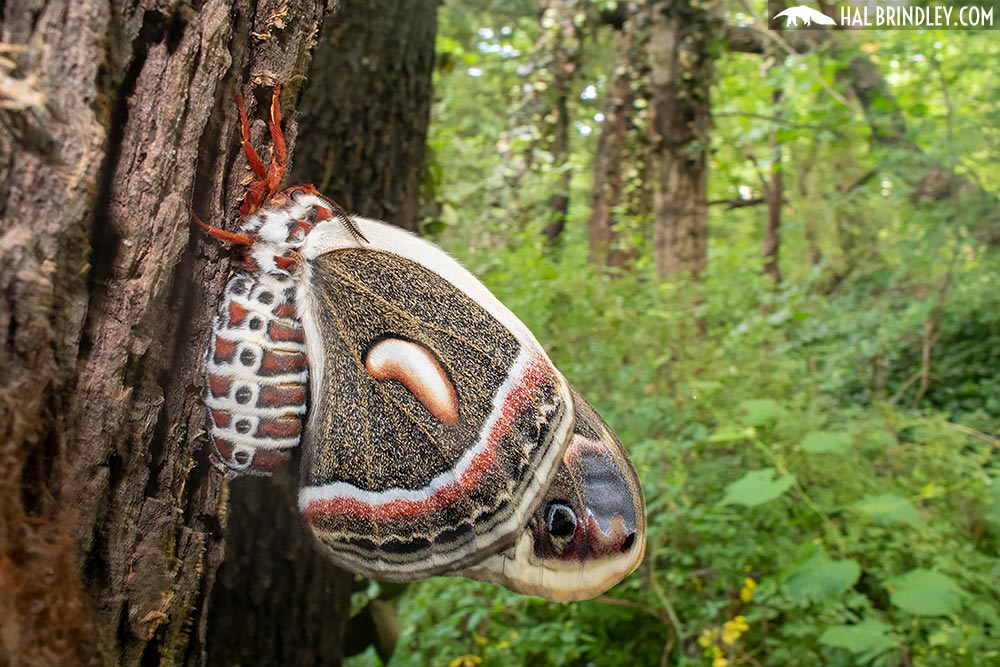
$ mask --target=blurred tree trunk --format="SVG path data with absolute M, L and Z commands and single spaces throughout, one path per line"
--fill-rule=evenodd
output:
M 580 29 L 584 15 L 583 10 L 576 7 L 576 0 L 544 0 L 541 20 L 542 36 L 536 46 L 536 54 L 546 63 L 551 89 L 547 96 L 551 106 L 540 120 L 546 129 L 543 136 L 548 137 L 552 168 L 555 174 L 554 188 L 548 200 L 549 220 L 542 232 L 549 243 L 554 243 L 561 235 L 566 226 L 570 200 L 569 132 L 570 126 L 569 97 L 579 64 L 582 37 Z
M 542 180 L 550 190 L 545 203 L 525 202 L 517 218 L 523 219 L 538 215 L 547 220 L 542 232 L 549 244 L 556 242 L 565 228 L 569 209 L 571 173 L 569 164 L 570 120 L 569 100 L 579 65 L 584 24 L 593 18 L 587 12 L 596 10 L 595 6 L 571 0 L 544 0 L 540 17 L 541 31 L 528 59 L 531 68 L 520 88 L 521 96 L 510 115 L 510 133 L 514 146 L 509 157 L 510 188 L 518 191 L 525 176 L 531 175 Z M 539 154 L 547 154 L 546 159 L 536 159 Z
M 229 484 L 211 471 L 204 457 L 203 358 L 217 301 L 230 267 L 228 250 L 192 232 L 187 204 L 212 223 L 233 229 L 245 174 L 233 97 L 242 91 L 254 118 L 264 118 L 271 84 L 281 82 L 286 137 L 295 145 L 294 108 L 327 1 L 281 0 L 187 3 L 44 3 L 37 0 L 9 0 L 1 5 L 0 42 L 15 67 L 2 66 L 0 98 L 0 455 L 4 472 L 0 495 L 0 665 L 338 664 L 351 578 L 317 566 L 295 515 L 294 474 L 233 482 L 234 508 L 227 519 Z M 254 142 L 270 152 L 262 121 L 253 121 Z M 408 124 L 412 119 L 391 117 L 384 124 Z M 393 176 L 411 173 L 407 164 L 396 166 Z M 243 598 L 219 591 L 237 585 Z M 237 599 L 251 609 L 231 609 Z
M 631 216 L 641 216 L 641 203 L 629 200 L 627 192 L 643 186 L 644 180 L 640 175 L 645 158 L 635 149 L 634 130 L 639 124 L 635 100 L 645 98 L 648 71 L 643 65 L 642 53 L 646 45 L 645 37 L 647 12 L 639 12 L 633 3 L 621 3 L 619 7 L 628 13 L 622 18 L 614 67 L 601 108 L 603 118 L 595 151 L 589 237 L 589 259 L 595 264 L 612 267 L 621 267 L 635 256 L 635 249 L 624 246 L 620 228 L 619 211 L 624 210 Z
M 782 278 L 779 264 L 781 239 L 780 234 L 784 185 L 783 180 L 783 161 L 782 146 L 777 134 L 778 122 L 770 132 L 771 158 L 768 177 L 763 184 L 767 202 L 767 215 L 762 252 L 765 261 L 763 269 L 764 274 L 770 276 L 776 283 L 781 282 Z M 783 91 L 779 88 L 773 92 L 772 97 L 776 119 L 781 117 L 781 103 L 783 99 Z
M 651 137 L 655 173 L 654 206 L 655 213 L 653 235 L 656 265 L 659 275 L 668 277 L 687 270 L 696 276 L 707 267 L 707 158 L 711 128 L 710 88 L 714 74 L 714 60 L 709 51 L 711 41 L 718 38 L 722 27 L 718 0 L 696 3 L 687 0 L 652 0 L 651 5 L 652 18 L 649 46 L 651 69 L 652 118 Z

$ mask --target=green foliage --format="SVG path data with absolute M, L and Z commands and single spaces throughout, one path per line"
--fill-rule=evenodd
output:
M 500 154 L 517 85 L 519 57 L 536 42 L 538 17 L 529 8 L 501 15 L 447 5 L 442 13 L 438 99 L 431 139 L 438 176 L 439 239 L 533 329 L 562 371 L 593 402 L 626 445 L 641 477 L 649 512 L 647 557 L 640 569 L 602 599 L 560 606 L 458 578 L 414 583 L 399 604 L 405 630 L 393 665 L 713 665 L 931 667 L 1000 664 L 1000 461 L 995 440 L 1000 413 L 1000 259 L 982 222 L 999 204 L 970 196 L 934 199 L 916 196 L 930 165 L 944 165 L 988 193 L 1000 190 L 1000 82 L 986 64 L 1000 58 L 1000 45 L 991 34 L 913 32 L 859 34 L 853 48 L 764 61 L 757 55 L 721 54 L 713 98 L 715 122 L 708 199 L 754 199 L 774 164 L 771 136 L 779 137 L 786 180 L 780 286 L 761 275 L 762 208 L 712 209 L 708 270 L 699 281 L 654 279 L 642 215 L 621 215 L 641 252 L 627 271 L 600 272 L 585 258 L 592 134 L 572 136 L 571 220 L 558 251 L 547 250 L 537 232 L 545 222 L 526 213 L 549 194 L 546 185 L 529 180 L 512 189 Z M 839 74 L 861 53 L 883 71 L 894 97 L 876 100 L 872 113 L 901 114 L 908 128 L 895 146 L 873 140 L 873 121 L 843 97 Z M 593 127 L 594 102 L 574 100 L 574 118 Z M 600 92 L 607 76 L 596 67 L 579 78 Z M 589 44 L 600 60 L 607 57 L 605 37 Z
M 518 596 L 492 586 L 455 579 L 439 579 L 412 585 L 400 608 L 406 629 L 394 665 L 461 664 L 504 665 L 657 664 L 666 647 L 671 665 L 711 665 L 718 655 L 738 665 L 742 654 L 768 665 L 947 665 L 988 664 L 1000 659 L 1000 478 L 994 446 L 957 430 L 934 411 L 904 410 L 883 400 L 853 401 L 815 360 L 830 351 L 831 341 L 802 334 L 821 318 L 857 318 L 856 313 L 833 313 L 827 296 L 789 288 L 775 293 L 751 274 L 735 279 L 726 268 L 711 270 L 703 284 L 656 283 L 637 273 L 611 277 L 590 272 L 581 245 L 570 238 L 560 256 L 549 255 L 531 236 L 504 252 L 473 252 L 461 257 L 534 330 L 567 376 L 591 399 L 627 445 L 645 488 L 649 511 L 647 559 L 643 567 L 610 593 L 614 601 L 591 601 L 564 606 Z M 845 337 L 840 345 L 856 348 L 856 340 Z
M 890 597 L 893 604 L 907 612 L 918 615 L 949 615 L 959 612 L 964 591 L 948 576 L 935 571 L 923 569 L 915 569 L 889 580 L 885 584 L 891 590 Z
M 773 467 L 749 472 L 727 486 L 721 505 L 738 504 L 748 507 L 754 507 L 777 498 L 794 485 L 796 477 L 793 473 L 775 478 L 778 473 Z

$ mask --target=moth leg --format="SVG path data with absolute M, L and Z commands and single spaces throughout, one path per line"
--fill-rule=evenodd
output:
M 267 188 L 268 192 L 276 192 L 279 188 L 286 169 L 287 155 L 286 146 L 280 124 L 281 120 L 279 99 L 280 95 L 280 85 L 276 84 L 273 89 L 271 109 L 271 117 L 268 126 L 272 139 L 273 145 L 270 165 L 266 174 Z
M 245 108 L 243 97 L 237 94 L 236 100 L 241 122 L 241 142 L 243 149 L 251 168 L 259 179 L 263 179 L 267 177 L 267 170 L 252 144 L 250 140 L 250 136 L 249 123 Z
M 246 235 L 237 233 L 229 232 L 219 228 L 214 227 L 203 221 L 189 204 L 188 207 L 189 213 L 193 220 L 210 236 L 215 239 L 235 245 L 244 245 L 249 247 L 254 243 L 253 239 Z

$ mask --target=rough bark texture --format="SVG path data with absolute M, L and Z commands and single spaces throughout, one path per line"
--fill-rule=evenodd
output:
M 0 457 L 4 472 L 0 503 L 0 665 L 337 664 L 350 583 L 311 585 L 313 563 L 295 559 L 302 549 L 293 516 L 292 472 L 276 480 L 243 480 L 232 485 L 237 502 L 227 526 L 227 483 L 211 472 L 204 455 L 203 360 L 213 311 L 229 268 L 228 251 L 192 232 L 187 202 L 206 220 L 233 228 L 247 163 L 240 152 L 233 97 L 242 91 L 253 116 L 264 117 L 254 100 L 269 101 L 271 83 L 283 82 L 282 109 L 291 120 L 326 0 L 206 1 L 202 3 L 9 0 L 1 4 L 0 43 L 19 45 L 11 75 L 45 98 L 26 96 L 20 106 L 4 103 L 0 118 Z M 226 547 L 231 557 L 256 568 L 245 603 L 259 606 L 250 624 L 234 629 L 209 603 L 227 532 L 236 539 Z M 252 123 L 256 144 L 267 146 L 262 122 Z M 252 657 L 232 650 L 249 642 L 258 650 Z M 319 629 L 283 631 L 288 625 L 309 622 Z M 285 121 L 286 136 L 294 143 L 296 123 Z M 294 645 L 301 637 L 320 638 L 317 644 Z
M 656 169 L 654 199 L 655 214 L 653 235 L 657 271 L 662 276 L 671 276 L 686 270 L 696 275 L 706 267 L 708 228 L 706 190 L 707 167 L 706 158 L 710 143 L 711 117 L 709 93 L 714 71 L 714 62 L 708 48 L 710 42 L 722 30 L 715 2 L 691 3 L 679 0 L 658 0 L 651 4 L 652 18 L 649 51 L 651 63 L 652 121 L 652 142 L 655 146 L 654 164 Z
M 338 13 L 325 29 L 301 104 L 301 124 L 309 129 L 308 141 L 299 142 L 292 174 L 293 180 L 311 182 L 351 212 L 383 220 L 411 230 L 417 230 L 419 194 L 423 176 L 424 147 L 431 99 L 430 79 L 435 61 L 436 0 L 395 1 L 341 0 Z

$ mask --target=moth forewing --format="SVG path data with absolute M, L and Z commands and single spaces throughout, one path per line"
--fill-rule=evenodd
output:
M 357 218 L 353 220 L 364 241 L 337 220 L 321 222 L 311 230 L 299 252 L 303 267 L 296 305 L 306 333 L 311 380 L 311 405 L 305 443 L 300 507 L 310 527 L 331 556 L 347 568 L 374 578 L 404 580 L 448 572 L 509 547 L 523 530 L 555 473 L 573 430 L 573 402 L 570 389 L 529 330 L 469 272 L 436 246 L 400 229 L 375 221 Z

